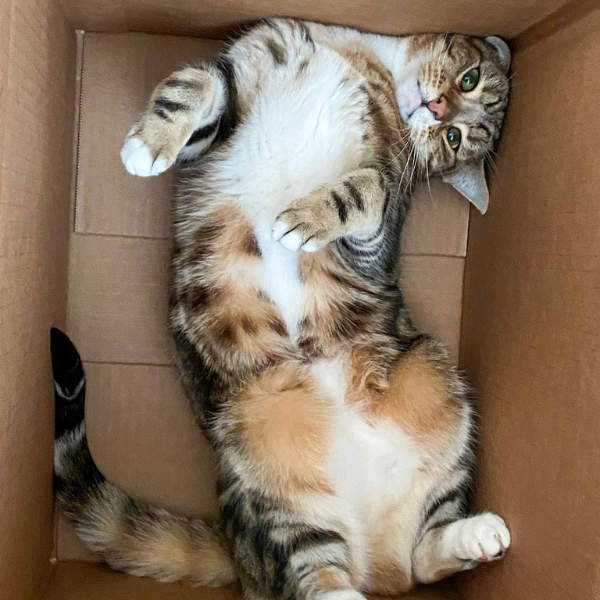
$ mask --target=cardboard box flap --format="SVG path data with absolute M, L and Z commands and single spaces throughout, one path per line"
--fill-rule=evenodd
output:
M 0 352 L 0 562 L 0 596 L 28 600 L 48 581 L 53 538 L 52 482 L 53 398 L 48 350 L 50 325 L 65 323 L 71 162 L 75 60 L 75 36 L 66 23 L 60 7 L 52 0 L 0 2 L 0 107 L 2 118 L 0 129 Z
M 366 30 L 392 34 L 399 34 L 423 31 L 458 31 L 488 35 L 492 34 L 513 37 L 565 4 L 568 0 L 485 0 L 449 0 L 432 4 L 418 0 L 331 0 L 327 2 L 283 0 L 257 0 L 247 3 L 241 3 L 234 0 L 207 0 L 201 3 L 191 0 L 166 3 L 162 0 L 146 0 L 139 2 L 132 0 L 111 0 L 100 2 L 93 0 L 62 0 L 66 13 L 75 27 L 95 31 L 141 31 L 183 35 L 222 36 L 230 32 L 232 25 L 269 16 L 280 15 L 351 26 Z

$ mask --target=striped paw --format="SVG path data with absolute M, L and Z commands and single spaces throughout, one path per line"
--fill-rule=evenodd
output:
M 147 109 L 138 123 L 132 127 L 127 136 L 121 152 L 122 162 L 129 173 L 142 177 L 156 176 L 167 170 L 179 159 L 186 161 L 194 159 L 207 151 L 217 136 L 222 116 L 228 101 L 224 76 L 216 66 L 200 65 L 196 67 L 188 67 L 174 73 L 166 79 L 154 90 Z
M 325 188 L 319 188 L 307 196 L 294 201 L 291 205 L 276 218 L 272 228 L 272 237 L 288 250 L 295 251 L 315 252 L 346 233 L 346 230 L 339 218 L 337 212 L 330 204 L 330 191 Z

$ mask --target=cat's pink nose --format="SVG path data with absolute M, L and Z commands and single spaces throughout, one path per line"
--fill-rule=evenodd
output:
M 427 104 L 428 108 L 437 120 L 441 120 L 444 116 L 448 108 L 448 104 L 446 99 L 443 95 L 436 99 L 431 101 Z

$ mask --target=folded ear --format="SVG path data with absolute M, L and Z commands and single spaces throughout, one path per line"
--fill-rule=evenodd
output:
M 492 45 L 496 51 L 497 56 L 502 67 L 504 72 L 508 72 L 511 60 L 511 52 L 509 47 L 505 41 L 499 37 L 495 36 L 490 36 L 485 38 L 485 41 Z
M 462 165 L 450 173 L 443 176 L 443 180 L 451 185 L 477 208 L 481 214 L 485 214 L 487 210 L 489 202 L 489 192 L 485 176 L 483 161 L 475 163 L 469 163 Z

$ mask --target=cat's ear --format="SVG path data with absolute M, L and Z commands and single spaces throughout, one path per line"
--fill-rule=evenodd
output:
M 455 170 L 443 176 L 443 180 L 451 185 L 477 208 L 481 214 L 485 214 L 487 210 L 489 202 L 489 192 L 485 176 L 483 160 L 475 163 L 467 163 L 462 165 Z
M 511 52 L 509 47 L 505 41 L 499 37 L 495 36 L 489 36 L 485 38 L 486 42 L 493 46 L 495 50 L 500 63 L 505 73 L 508 72 L 511 60 Z

